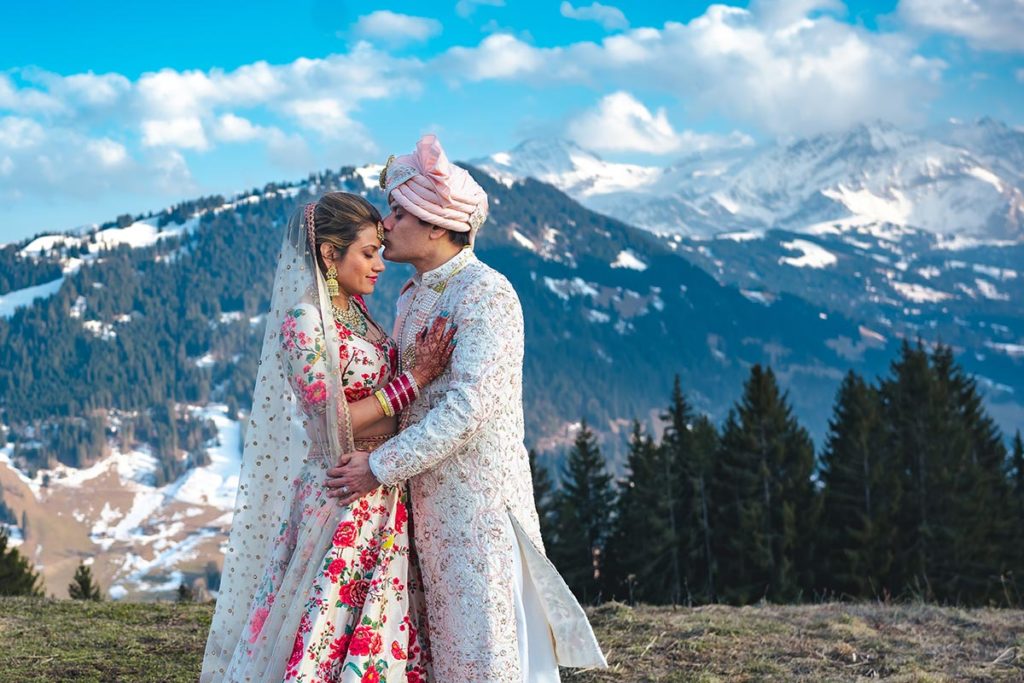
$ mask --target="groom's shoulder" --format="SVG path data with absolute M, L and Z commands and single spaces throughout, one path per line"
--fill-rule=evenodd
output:
M 506 276 L 477 258 L 466 267 L 467 285 L 475 290 L 482 290 L 492 294 L 505 293 L 510 294 L 518 299 L 515 289 Z

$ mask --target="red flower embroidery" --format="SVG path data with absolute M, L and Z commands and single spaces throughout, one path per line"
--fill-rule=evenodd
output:
M 371 665 L 368 669 L 363 675 L 361 679 L 361 683 L 379 683 L 380 677 L 375 665 Z
M 406 506 L 401 502 L 396 503 L 395 518 L 395 531 L 398 533 L 403 533 L 404 529 L 404 525 L 408 519 L 408 514 Z
M 415 669 L 407 671 L 407 683 L 425 683 L 425 679 L 422 674 L 418 667 Z
M 378 558 L 378 553 L 367 548 L 361 552 L 360 559 L 360 563 L 364 570 L 371 570 L 376 566 Z
M 345 559 L 339 558 L 332 561 L 328 566 L 327 573 L 332 582 L 333 583 L 337 583 L 339 576 L 346 566 Z
M 355 629 L 351 637 L 348 653 L 354 656 L 364 656 L 370 654 L 370 639 L 372 631 L 369 626 L 361 625 Z
M 365 601 L 369 587 L 369 582 L 365 580 L 355 580 L 342 586 L 339 591 L 339 596 L 342 602 L 356 608 L 361 608 Z
M 370 650 L 373 655 L 377 655 L 381 652 L 383 648 L 383 644 L 381 636 L 378 632 L 373 632 L 370 638 Z
M 351 635 L 347 634 L 343 634 L 332 642 L 330 650 L 329 658 L 331 661 L 339 659 L 343 659 L 347 656 L 349 649 L 349 643 L 351 639 Z
M 303 388 L 305 402 L 310 405 L 315 405 L 326 401 L 327 395 L 325 382 L 321 381 L 318 381 Z
M 356 536 L 356 528 L 354 523 L 350 521 L 345 521 L 338 525 L 333 537 L 333 545 L 341 547 L 352 547 Z
M 309 631 L 311 627 L 308 613 L 303 615 L 293 646 L 293 650 L 287 665 L 289 670 L 293 670 L 298 664 L 301 661 L 304 649 L 303 644 L 303 634 Z

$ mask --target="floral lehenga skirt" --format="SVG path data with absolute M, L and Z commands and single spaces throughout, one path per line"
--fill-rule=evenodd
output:
M 387 683 L 424 683 L 432 679 L 423 592 L 411 537 L 406 486 L 385 486 L 344 508 L 325 495 L 326 465 L 312 457 L 293 485 L 294 502 L 288 519 L 282 520 L 274 547 L 253 602 L 244 639 L 235 652 L 226 680 Z

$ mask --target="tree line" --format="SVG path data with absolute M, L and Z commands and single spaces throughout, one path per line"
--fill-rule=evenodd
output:
M 950 348 L 941 346 L 932 351 L 904 342 L 888 373 L 873 384 L 853 372 L 847 373 L 836 395 L 826 443 L 817 458 L 809 434 L 798 422 L 770 367 L 752 366 L 741 396 L 720 427 L 691 409 L 677 377 L 659 442 L 634 423 L 625 476 L 617 479 L 609 470 L 592 431 L 584 423 L 563 466 L 557 491 L 547 471 L 534 466 L 535 490 L 547 551 L 576 595 L 587 604 L 612 599 L 660 604 L 794 602 L 833 599 L 915 599 L 964 605 L 1021 605 L 1024 567 L 1024 449 L 1019 429 L 1008 450 L 1000 430 L 986 413 L 976 381 L 955 364 Z

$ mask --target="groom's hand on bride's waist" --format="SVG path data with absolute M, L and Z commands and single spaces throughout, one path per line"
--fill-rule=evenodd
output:
M 328 469 L 326 485 L 328 497 L 339 498 L 342 505 L 349 505 L 380 486 L 369 466 L 369 453 L 362 451 L 343 454 L 339 460 L 339 465 Z

